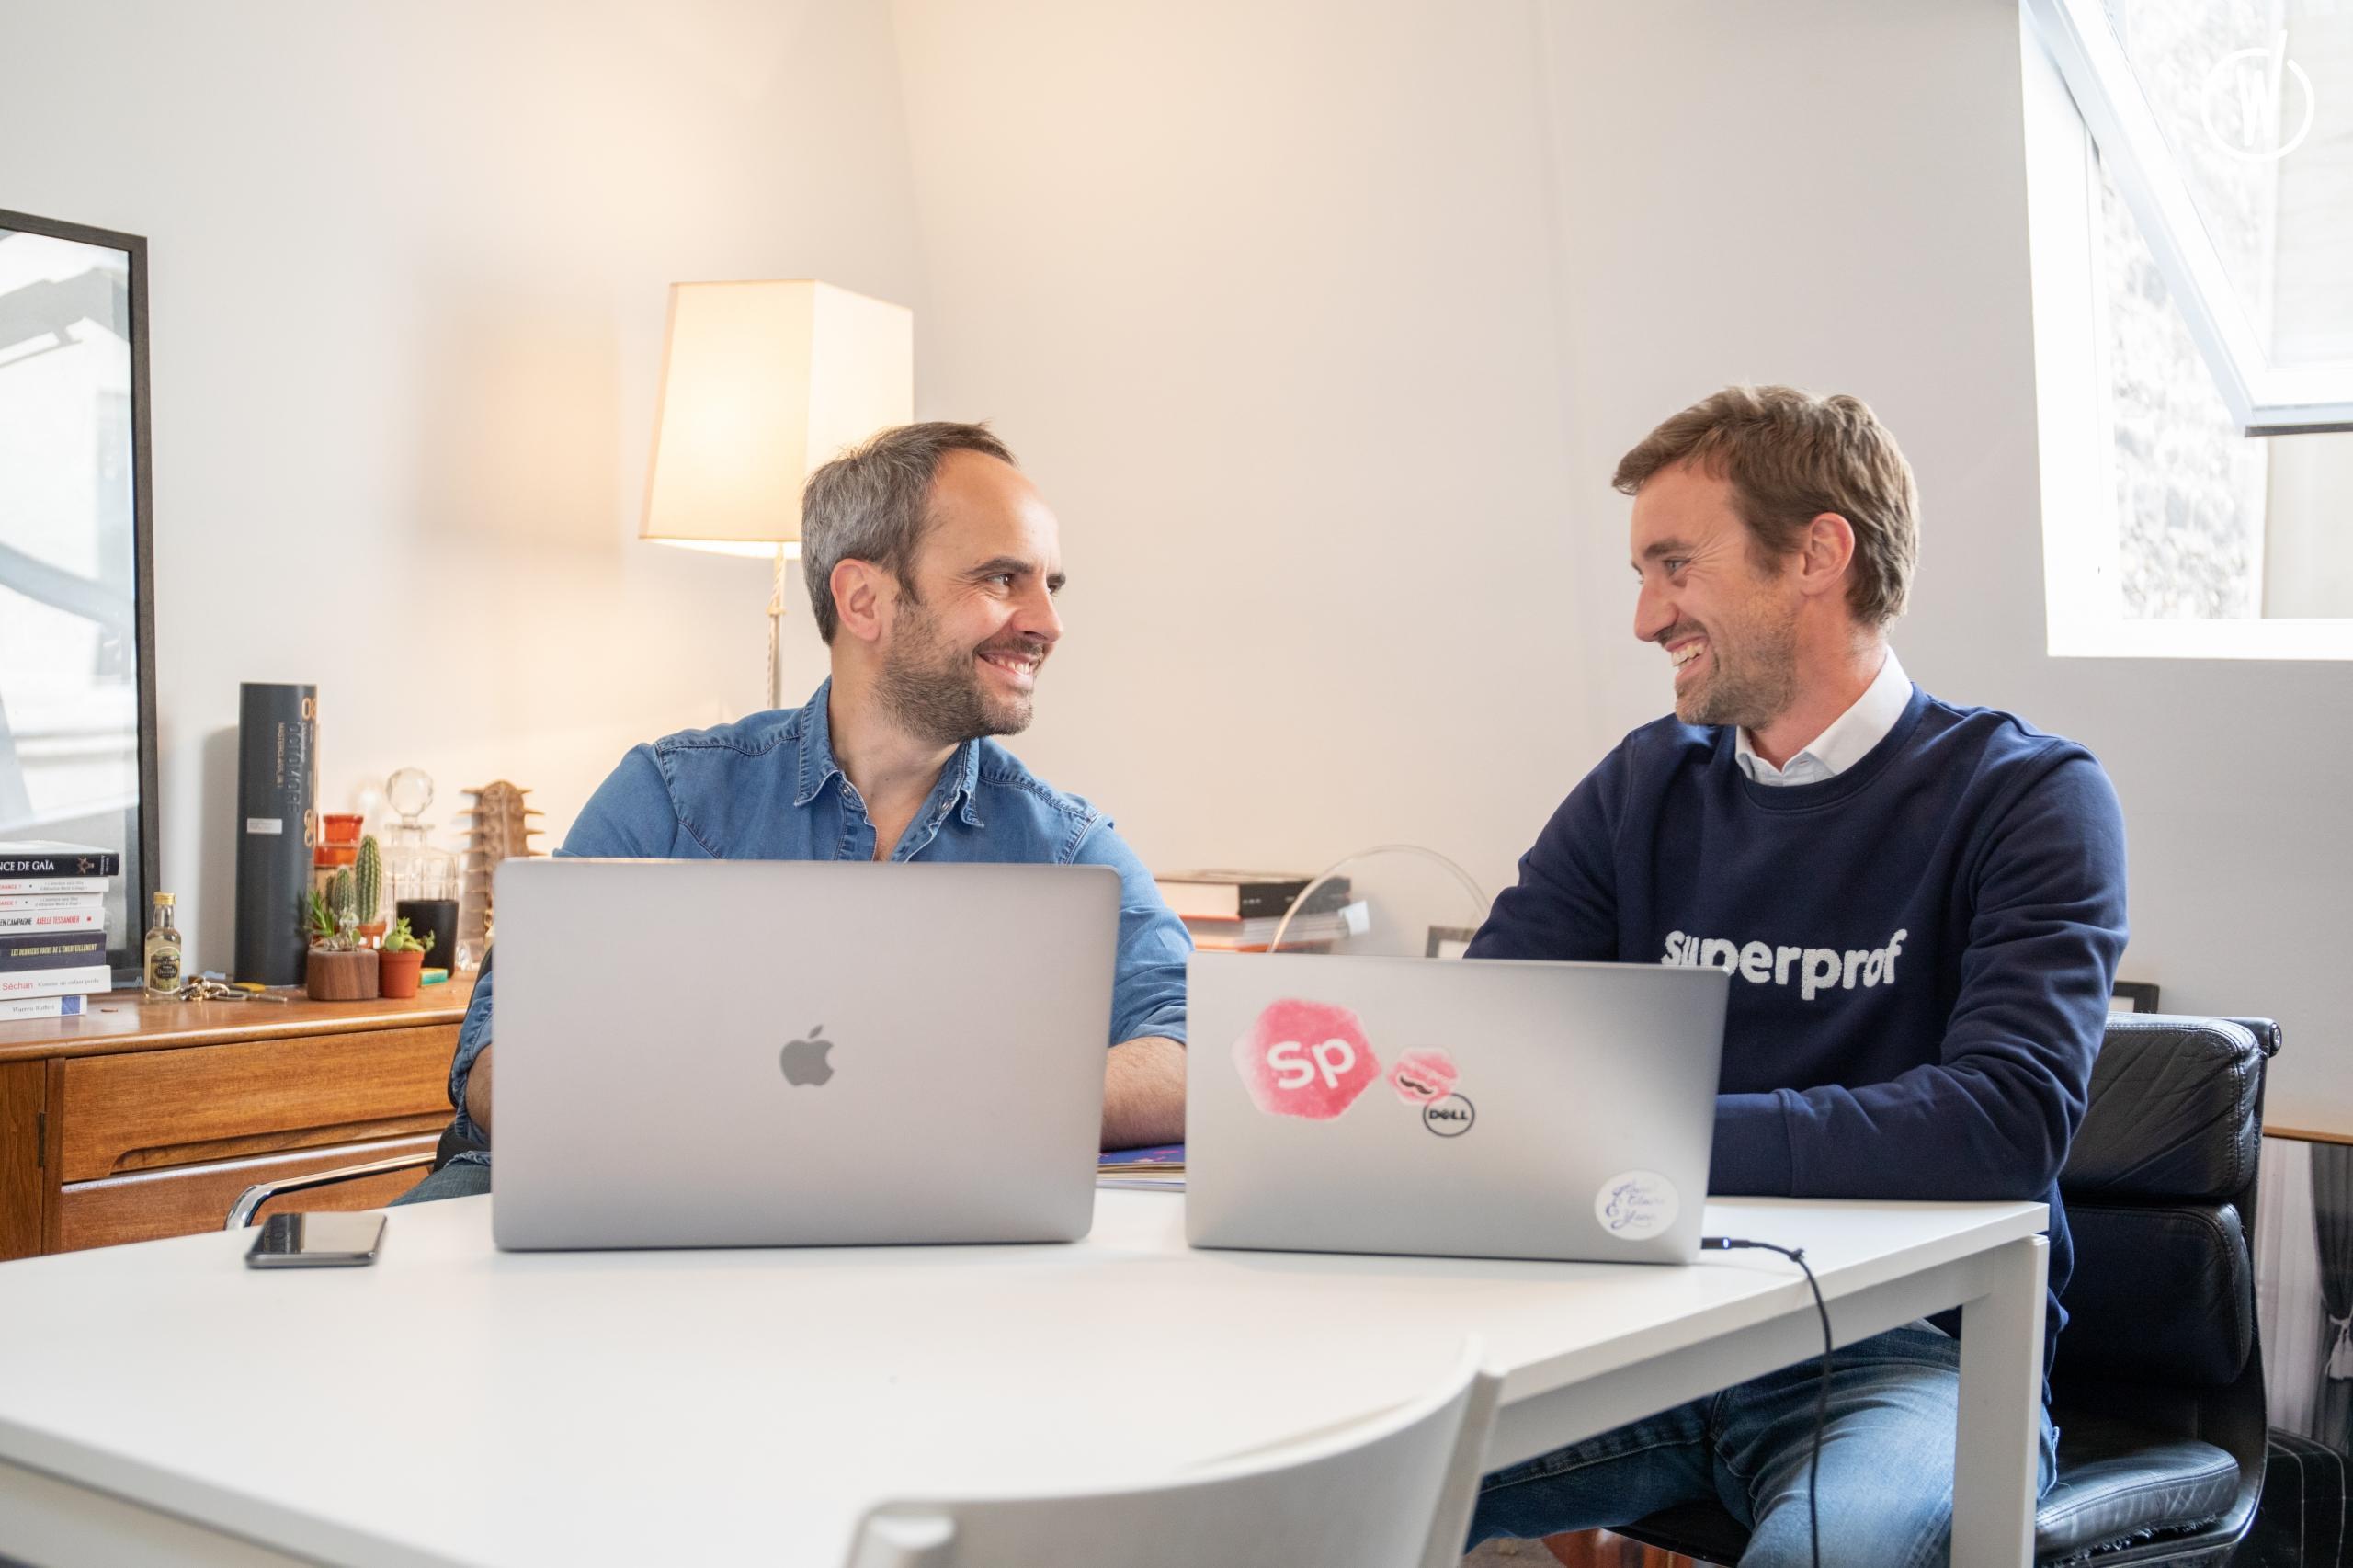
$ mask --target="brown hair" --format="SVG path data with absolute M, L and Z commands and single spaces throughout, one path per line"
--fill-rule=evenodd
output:
M 926 422 L 888 428 L 814 471 L 804 484 L 801 525 L 802 569 L 820 637 L 830 645 L 839 622 L 831 585 L 832 570 L 843 559 L 859 559 L 893 572 L 904 592 L 915 594 L 914 559 L 929 522 L 929 493 L 942 460 L 952 450 L 973 450 L 1014 466 L 1013 453 L 982 423 Z
M 1893 437 L 1863 402 L 1847 394 L 1819 398 L 1787 386 L 1733 386 L 1725 389 L 1668 418 L 1620 460 L 1611 483 L 1629 496 L 1663 468 L 1688 463 L 1731 484 L 1735 507 L 1750 531 L 1753 552 L 1761 567 L 1794 550 L 1813 517 L 1834 512 L 1848 521 L 1856 538 L 1847 605 L 1859 622 L 1881 626 L 1903 612 L 1918 553 L 1917 494 L 1914 474 Z

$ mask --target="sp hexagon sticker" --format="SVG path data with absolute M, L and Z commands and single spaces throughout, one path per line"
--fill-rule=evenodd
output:
M 1264 1008 L 1250 1031 L 1235 1043 L 1233 1058 L 1254 1103 L 1264 1113 L 1323 1120 L 1337 1118 L 1380 1076 L 1380 1062 L 1356 1014 L 1337 1005 L 1283 998 Z

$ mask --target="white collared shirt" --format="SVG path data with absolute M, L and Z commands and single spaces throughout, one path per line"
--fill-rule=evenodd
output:
M 1827 780 L 1855 765 L 1890 733 L 1910 702 L 1913 687 L 1891 647 L 1879 672 L 1863 694 L 1804 748 L 1778 768 L 1755 751 L 1746 728 L 1736 730 L 1736 761 L 1745 775 L 1756 784 L 1777 787 L 1815 783 Z

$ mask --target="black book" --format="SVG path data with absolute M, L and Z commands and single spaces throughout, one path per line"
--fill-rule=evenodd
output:
M 119 876 L 121 869 L 120 854 L 94 847 L 50 841 L 0 841 L 0 881 Z
M 1306 875 L 1226 870 L 1188 870 L 1157 875 L 1154 879 L 1165 901 L 1180 917 L 1230 920 L 1279 916 L 1286 913 L 1314 879 Z M 1347 879 L 1336 877 L 1324 883 L 1301 909 L 1302 914 L 1329 913 L 1347 903 L 1349 888 Z
M 0 974 L 103 965 L 108 962 L 108 934 L 102 929 L 84 932 L 41 933 L 0 937 Z

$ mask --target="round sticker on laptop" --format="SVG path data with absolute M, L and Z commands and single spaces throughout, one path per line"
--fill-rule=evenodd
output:
M 1633 1169 L 1612 1177 L 1598 1190 L 1593 1206 L 1597 1220 L 1611 1236 L 1631 1241 L 1646 1240 L 1665 1232 L 1674 1222 L 1680 1210 L 1675 1187 L 1664 1176 L 1653 1172 Z

